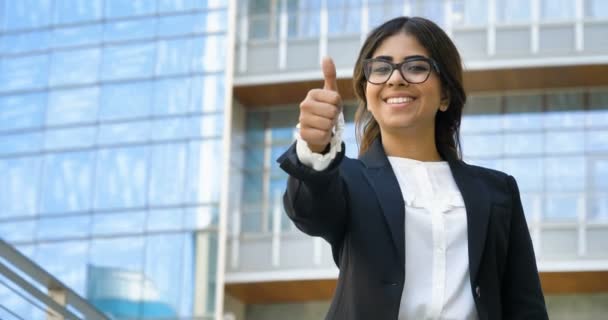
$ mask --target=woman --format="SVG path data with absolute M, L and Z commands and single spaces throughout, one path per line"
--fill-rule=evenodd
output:
M 284 200 L 285 209 L 298 228 L 311 236 L 321 236 L 331 244 L 334 259 L 340 271 L 337 287 L 326 319 L 548 319 L 531 242 L 516 182 L 512 176 L 496 171 L 466 164 L 461 159 L 459 144 L 459 124 L 466 97 L 463 89 L 461 59 L 449 37 L 436 25 L 427 19 L 402 17 L 388 21 L 371 32 L 363 45 L 354 69 L 354 88 L 360 103 L 356 118 L 360 150 L 358 160 L 345 157 L 341 138 L 343 119 L 341 112 L 342 101 L 337 89 L 335 67 L 330 59 L 323 60 L 324 88 L 311 90 L 300 106 L 299 135 L 295 144 L 277 160 L 283 169 L 290 175 Z

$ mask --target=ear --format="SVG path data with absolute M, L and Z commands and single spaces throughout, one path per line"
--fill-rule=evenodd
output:
M 450 103 L 450 96 L 449 91 L 445 90 L 443 90 L 441 97 L 439 109 L 443 112 L 447 111 L 448 108 Z

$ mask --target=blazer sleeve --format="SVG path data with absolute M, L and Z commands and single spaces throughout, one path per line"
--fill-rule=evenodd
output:
M 343 143 L 340 151 L 325 170 L 317 171 L 301 163 L 298 159 L 295 142 L 277 161 L 285 172 L 289 174 L 286 191 L 283 198 L 284 207 L 288 216 L 295 224 L 297 228 L 309 235 L 322 237 L 332 245 L 340 247 L 345 233 L 347 216 L 346 189 L 340 174 L 340 164 L 343 159 L 345 149 Z
M 525 218 L 523 210 L 518 187 L 516 181 L 512 176 L 508 176 L 507 180 L 512 199 L 512 212 L 506 266 L 502 284 L 503 312 L 505 319 L 548 319 L 544 298 L 541 286 L 531 239 Z

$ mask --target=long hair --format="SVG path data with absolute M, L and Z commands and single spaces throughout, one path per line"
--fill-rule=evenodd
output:
M 373 53 L 386 38 L 401 32 L 405 33 L 416 38 L 421 45 L 429 52 L 431 58 L 436 61 L 440 71 L 439 75 L 442 89 L 449 99 L 448 109 L 444 112 L 437 112 L 435 119 L 435 142 L 438 151 L 443 158 L 462 158 L 459 133 L 463 107 L 466 101 L 466 96 L 463 86 L 462 65 L 460 56 L 454 44 L 444 31 L 432 21 L 419 17 L 399 17 L 388 21 L 374 29 L 367 37 L 359 53 L 354 69 L 353 81 L 355 94 L 359 101 L 359 105 L 355 115 L 356 136 L 359 147 L 359 155 L 365 153 L 376 138 L 381 138 L 379 125 L 367 108 L 367 100 L 365 95 L 366 81 L 363 70 L 363 61 L 372 57 Z

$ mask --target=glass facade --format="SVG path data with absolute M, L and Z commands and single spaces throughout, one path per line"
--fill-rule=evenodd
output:
M 229 1 L 218 0 L 150 1 L 94 0 L 39 0 L 17 1 L 0 0 L 0 176 L 0 236 L 103 311 L 118 319 L 176 318 L 211 317 L 215 313 L 220 195 L 227 90 L 231 90 L 231 75 L 227 75 Z M 44 319 L 45 314 L 25 300 L 15 301 L 14 293 L 0 284 L 1 304 L 25 319 Z
M 589 259 L 608 257 L 601 244 L 606 240 L 600 236 L 608 234 L 608 184 L 608 89 L 590 89 L 569 91 L 548 91 L 537 93 L 512 93 L 497 95 L 471 95 L 465 109 L 461 129 L 462 156 L 466 162 L 507 172 L 517 179 L 527 220 L 534 236 L 537 256 L 542 260 L 578 258 Z M 250 111 L 247 117 L 245 157 L 256 161 L 248 161 L 244 177 L 245 190 L 240 230 L 245 233 L 272 233 L 272 212 L 280 201 L 287 177 L 274 161 L 292 143 L 299 110 L 295 106 L 288 109 L 265 111 Z M 347 156 L 357 157 L 357 147 L 354 134 L 354 105 L 345 107 L 346 126 L 344 136 Z M 283 232 L 298 232 L 287 219 L 281 219 Z

